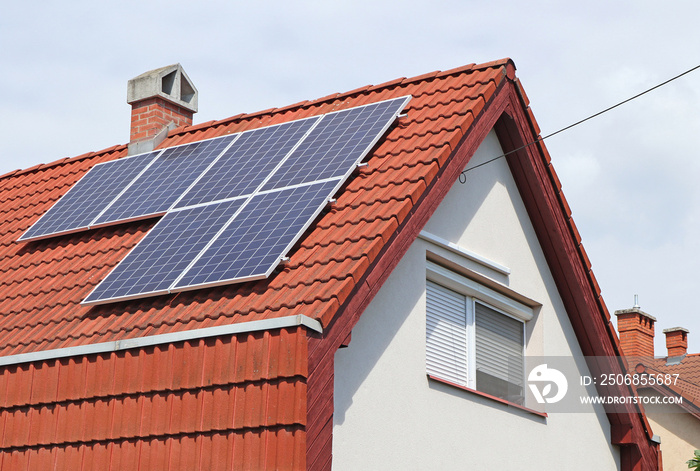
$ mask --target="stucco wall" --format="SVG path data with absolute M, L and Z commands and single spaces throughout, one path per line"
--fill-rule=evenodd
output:
M 688 413 L 676 405 L 662 404 L 645 404 L 645 411 L 654 434 L 660 436 L 664 471 L 673 471 L 688 470 L 686 462 L 694 456 L 694 450 L 700 449 L 700 419 Z M 640 396 L 660 396 L 651 390 L 639 390 Z
M 430 251 L 505 286 L 542 305 L 526 328 L 527 355 L 581 355 L 575 336 L 506 162 L 501 159 L 467 173 L 466 184 L 455 184 L 424 230 L 511 269 L 510 275 L 504 275 L 487 266 L 461 257 L 421 239 L 416 240 L 353 329 L 350 346 L 339 350 L 335 358 L 335 403 L 333 441 L 333 467 L 338 470 L 377 469 L 565 469 L 598 470 L 619 469 L 618 449 L 610 445 L 609 422 L 600 408 L 577 414 L 551 414 L 545 418 L 427 378 L 425 366 L 425 312 L 426 252 Z M 503 153 L 493 131 L 483 143 L 470 163 L 470 167 Z M 588 372 L 582 363 L 582 374 Z

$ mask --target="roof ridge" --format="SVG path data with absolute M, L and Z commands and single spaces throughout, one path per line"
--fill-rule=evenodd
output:
M 470 64 L 443 71 L 436 71 L 412 77 L 400 77 L 375 85 L 364 85 L 345 92 L 333 93 L 315 99 L 305 100 L 278 108 L 271 108 L 250 113 L 242 113 L 218 120 L 214 120 L 203 123 L 187 126 L 183 125 L 171 131 L 167 137 L 192 133 L 207 127 L 214 127 L 228 124 L 232 122 L 253 119 L 263 116 L 317 106 L 323 104 L 329 104 L 347 97 L 415 83 L 455 75 L 472 71 L 483 70 L 491 68 L 498 68 L 511 65 L 515 68 L 514 62 L 509 58 L 501 59 L 480 64 Z
M 73 157 L 64 157 L 51 162 L 38 164 L 28 168 L 22 169 L 17 169 L 6 173 L 0 176 L 0 181 L 16 176 L 29 174 L 30 173 L 35 173 L 41 170 L 45 170 L 66 164 L 71 164 L 78 161 L 90 158 L 99 157 L 111 153 L 119 152 L 127 149 L 127 144 L 119 144 L 97 151 L 92 151 Z

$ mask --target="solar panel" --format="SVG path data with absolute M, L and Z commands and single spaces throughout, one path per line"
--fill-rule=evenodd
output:
M 357 165 L 378 141 L 407 103 L 409 96 L 359 107 L 175 147 L 96 165 L 19 239 L 30 240 L 154 216 L 165 215 L 142 240 L 86 298 L 83 304 L 97 304 L 268 277 Z
M 262 190 L 268 190 L 336 177 L 349 176 L 355 166 L 361 161 L 407 104 L 409 97 L 403 97 L 327 114 L 276 172 L 264 186 Z
M 160 220 L 139 243 L 99 285 L 88 296 L 82 304 L 95 304 L 167 293 L 170 286 L 244 203 L 246 199 L 239 199 L 225 202 L 171 211 Z
M 341 182 L 339 179 L 293 188 L 289 188 L 278 191 L 258 194 L 249 199 L 241 211 L 176 283 L 172 290 L 176 291 L 262 278 L 267 277 L 320 212 Z
M 319 119 L 319 116 L 307 119 L 299 120 L 244 132 L 189 190 L 174 207 L 182 207 L 231 198 L 252 193 L 304 136 Z
M 128 221 L 165 213 L 175 202 L 238 135 L 231 135 L 221 138 L 208 140 L 166 149 L 148 169 L 121 194 L 92 225 L 99 226 L 120 222 Z
M 22 241 L 36 239 L 83 230 L 88 228 L 95 217 L 110 204 L 115 197 L 148 166 L 161 151 L 157 151 L 95 165 L 53 206 L 18 239 Z

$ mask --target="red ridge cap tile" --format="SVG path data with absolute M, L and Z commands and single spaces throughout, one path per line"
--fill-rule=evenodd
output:
M 382 89 L 389 88 L 402 84 L 406 79 L 405 77 L 401 77 L 401 78 L 394 79 L 377 85 L 373 85 L 368 87 L 367 92 L 371 92 Z
M 186 126 L 186 130 L 191 133 L 207 128 L 209 128 L 216 124 L 216 121 L 212 120 L 205 122 L 194 125 Z
M 339 93 L 333 93 L 326 96 L 312 100 L 309 101 L 307 106 L 313 106 L 317 104 L 328 102 L 331 102 L 337 99 L 340 95 Z
M 124 150 L 128 147 L 127 146 L 123 144 L 119 144 L 121 145 L 115 145 L 107 148 L 100 151 L 95 152 L 95 154 L 104 154 L 114 152 L 120 150 Z
M 90 158 L 104 156 L 110 153 L 124 150 L 127 148 L 121 144 L 116 146 L 113 146 L 103 151 L 95 152 L 90 152 L 74 157 L 69 158 L 69 157 L 62 158 L 52 162 L 39 164 L 25 169 L 19 169 L 4 175 L 0 177 L 0 179 L 15 176 L 24 175 L 36 172 L 40 170 L 47 170 L 61 165 L 68 164 Z
M 568 203 L 568 201 L 560 191 L 559 193 L 560 197 L 559 199 L 564 213 L 567 218 L 573 222 L 572 215 L 572 211 Z
M 246 119 L 246 120 L 259 118 L 260 116 L 264 116 L 273 114 L 275 112 L 276 108 L 269 108 L 267 109 L 247 114 L 246 115 L 244 119 Z
M 452 75 L 456 75 L 464 73 L 474 69 L 476 65 L 475 63 L 471 63 L 466 65 L 442 71 L 436 75 L 436 78 L 441 78 L 446 77 Z
M 526 106 L 529 106 L 530 102 L 529 98 L 526 93 L 519 78 L 515 78 L 514 82 L 517 88 L 518 93 Z
M 578 247 L 581 254 L 581 256 L 584 262 L 584 266 L 590 271 L 592 268 L 592 264 L 588 255 L 583 245 L 581 244 L 580 243 Z
M 473 69 L 477 70 L 481 70 L 489 68 L 497 68 L 502 66 L 506 66 L 510 64 L 514 66 L 514 62 L 509 58 L 504 58 L 496 60 L 487 62 L 475 65 Z
M 17 169 L 10 171 L 0 176 L 0 179 L 3 179 L 8 178 L 17 174 L 22 171 L 20 170 L 22 169 Z
M 560 198 L 565 199 L 563 194 L 561 190 L 562 190 L 562 184 L 559 178 L 557 173 L 552 165 L 549 161 L 547 167 L 550 174 L 550 179 L 553 183 L 555 189 L 560 196 Z M 571 210 L 567 209 L 566 215 L 568 216 L 571 215 Z M 564 202 L 564 204 L 568 207 L 568 203 Z
M 310 102 L 308 100 L 304 100 L 299 102 L 292 104 L 279 108 L 276 110 L 278 113 L 282 113 L 307 106 Z
M 582 239 L 577 227 L 575 223 L 571 217 L 569 217 L 568 220 L 569 226 L 574 239 L 577 245 L 581 245 Z
M 21 174 L 26 174 L 34 172 L 40 169 L 46 165 L 44 163 L 40 163 L 28 168 L 24 169 L 19 172 Z
M 338 98 L 344 98 L 349 97 L 360 94 L 369 90 L 372 86 L 373 85 L 364 85 L 366 86 L 359 87 L 355 89 L 342 93 L 338 94 Z
M 541 130 L 535 118 L 531 108 L 527 107 L 526 111 L 529 118 L 529 120 L 534 130 L 534 134 L 539 137 L 541 133 Z
M 340 304 L 338 299 L 334 298 L 326 303 L 314 303 L 312 308 L 305 310 L 308 316 L 319 321 L 325 329 L 327 328 L 333 318 L 340 308 Z
M 551 166 L 551 156 L 545 143 L 543 140 L 539 140 L 538 144 L 540 151 L 543 156 L 545 161 L 551 170 L 555 169 Z
M 232 122 L 236 122 L 243 119 L 247 116 L 245 113 L 239 113 L 239 114 L 232 116 L 228 118 L 225 118 L 219 121 L 217 122 L 222 125 L 229 124 Z
M 595 294 L 599 297 L 601 296 L 601 289 L 593 272 L 589 270 L 588 272 L 589 278 Z
M 400 84 L 409 84 L 417 82 L 429 81 L 437 77 L 440 71 L 435 71 L 427 73 L 418 76 L 409 78 L 405 78 Z
M 182 125 L 177 127 L 170 131 L 169 132 L 166 141 L 174 136 L 178 135 L 179 134 L 186 133 L 189 127 L 186 125 Z

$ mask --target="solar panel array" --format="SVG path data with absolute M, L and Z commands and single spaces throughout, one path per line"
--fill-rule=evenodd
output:
M 165 215 L 84 300 L 83 304 L 98 304 L 268 277 L 347 178 L 381 137 L 411 98 L 401 97 L 319 116 L 266 127 L 224 137 L 206 140 L 96 165 L 19 239 L 33 240 L 142 218 Z

